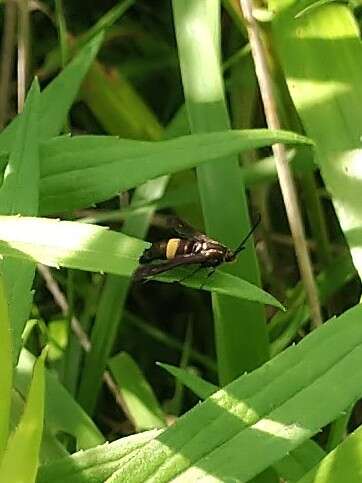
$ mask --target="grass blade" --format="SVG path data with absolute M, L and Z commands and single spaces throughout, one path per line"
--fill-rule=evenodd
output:
M 12 381 L 13 377 L 12 372 L 12 351 L 11 330 L 11 326 L 9 318 L 8 301 L 5 292 L 5 286 L 2 274 L 0 277 L 0 340 L 2 341 L 0 355 L 1 379 L 1 384 L 2 392 L 0 400 L 0 462 L 3 455 L 6 445 L 8 437 L 10 416 L 11 399 Z
M 361 156 L 360 139 L 362 126 L 360 108 L 362 101 L 362 70 L 360 60 L 362 54 L 359 28 L 349 7 L 337 2 L 319 6 L 298 18 L 294 16 L 300 9 L 299 2 L 273 2 L 269 4 L 276 9 L 273 23 L 273 30 L 276 47 L 278 51 L 291 95 L 306 132 L 316 141 L 316 155 L 327 190 L 331 193 L 337 216 L 350 248 L 353 260 L 360 277 L 362 276 L 361 240 L 362 221 L 360 208 L 362 201 L 361 178 L 359 160 Z M 339 63 L 334 62 L 338 57 Z
M 4 176 L 4 180 L 0 190 L 0 198 L 1 214 L 10 215 L 36 215 L 38 211 L 39 171 L 38 134 L 39 122 L 39 100 L 40 94 L 38 82 L 35 80 L 28 94 L 22 115 L 18 124 L 14 147 L 11 152 Z M 35 271 L 35 264 L 25 260 L 5 259 L 2 263 L 2 269 L 9 299 L 9 313 L 12 326 L 13 344 L 13 357 L 15 362 L 20 351 L 21 343 L 21 336 L 24 326 L 29 314 L 32 298 L 31 289 Z
M 40 104 L 40 123 L 39 136 L 43 141 L 59 134 L 63 127 L 69 110 L 77 94 L 84 77 L 97 54 L 103 40 L 103 34 L 101 33 L 84 46 L 82 49 L 59 75 L 45 88 L 41 95 Z M 15 141 L 15 137 L 21 115 L 15 118 L 0 134 L 0 150 L 10 152 Z
M 218 1 L 206 2 L 202 0 L 173 0 L 173 8 L 177 42 L 186 103 L 191 131 L 197 133 L 229 129 L 230 125 L 226 105 L 220 63 L 219 12 L 220 6 Z M 244 371 L 252 369 L 263 363 L 268 357 L 268 342 L 264 316 L 262 308 L 252 304 L 218 296 L 213 294 L 213 305 L 219 375 L 222 386 Z M 213 238 L 221 241 L 228 246 L 237 246 L 242 234 L 250 231 L 248 210 L 244 186 L 236 155 L 230 152 L 219 154 L 219 163 L 211 163 L 198 167 L 197 174 L 202 207 L 207 233 Z M 255 284 L 260 285 L 260 278 L 254 248 L 250 243 L 247 248 L 248 257 L 242 265 L 240 261 L 234 267 L 224 269 Z M 248 322 L 234 325 L 235 317 Z
M 262 129 L 260 130 L 226 131 L 186 136 L 170 140 L 155 142 L 138 141 L 107 136 L 85 136 L 56 138 L 43 144 L 41 150 L 41 170 L 42 176 L 40 196 L 41 200 L 41 213 L 51 213 L 90 206 L 94 203 L 106 200 L 121 192 L 138 186 L 153 178 L 174 173 L 181 170 L 197 166 L 208 161 L 213 161 L 221 166 L 220 158 L 246 150 L 270 145 L 276 142 L 312 144 L 307 138 L 287 131 L 271 131 Z M 240 239 L 240 234 L 248 230 L 236 233 L 234 246 Z M 242 176 L 238 170 L 238 178 Z
M 240 377 L 180 418 L 178 422 L 138 450 L 118 461 L 118 469 L 110 468 L 107 476 L 103 472 L 100 480 L 100 469 L 90 467 L 90 461 L 88 457 L 88 471 L 92 471 L 93 481 L 101 481 L 114 474 L 114 481 L 142 482 L 149 478 L 155 481 L 194 481 L 198 479 L 231 480 L 246 482 L 299 446 L 335 418 L 361 396 L 360 374 L 359 369 L 362 363 L 362 306 L 358 305 L 309 334 L 301 343 L 287 350 L 251 373 Z M 79 474 L 75 462 L 83 457 L 80 453 L 63 461 L 64 465 L 53 482 L 61 481 L 62 475 L 67 474 L 70 479 Z M 50 464 L 46 475 L 54 473 Z M 343 390 L 336 391 L 340 384 Z M 104 449 L 103 456 L 108 458 Z
M 45 386 L 44 371 L 44 365 L 46 354 L 45 349 L 37 360 L 34 366 L 33 376 L 22 418 L 14 433 L 9 440 L 8 445 L 0 465 L 0 476 L 2 481 L 31 483 L 35 482 L 38 467 L 40 446 L 43 430 L 44 404 L 44 390 Z
M 135 427 L 136 431 L 146 430 L 159 428 L 165 426 L 165 421 L 163 412 L 159 404 L 151 387 L 147 381 L 133 358 L 123 351 L 109 360 L 109 366 L 117 384 L 129 416 Z
M 138 265 L 138 259 L 142 251 L 148 244 L 140 240 L 104 228 L 82 223 L 61 221 L 42 218 L 0 217 L 0 253 L 12 257 L 56 267 L 65 267 L 97 272 L 105 272 L 128 277 L 132 275 Z M 217 270 L 214 275 L 202 288 L 209 290 L 274 305 L 282 309 L 280 303 L 269 294 L 247 282 L 232 275 Z M 178 268 L 173 274 L 169 273 L 156 278 L 163 281 L 170 282 L 177 281 L 190 272 Z M 182 283 L 187 286 L 199 289 L 204 282 L 204 277 L 196 276 Z

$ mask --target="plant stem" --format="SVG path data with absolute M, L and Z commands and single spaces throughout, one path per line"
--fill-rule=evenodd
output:
M 15 32 L 16 22 L 16 6 L 14 0 L 7 0 L 5 5 L 4 26 L 2 41 L 1 70 L 0 77 L 0 130 L 4 127 L 8 117 L 8 108 L 10 96 L 10 85 L 14 59 Z
M 28 0 L 20 0 L 18 3 L 18 51 L 17 74 L 17 80 L 18 86 L 17 90 L 18 96 L 18 112 L 22 112 L 25 100 L 27 88 L 28 78 L 29 51 L 30 31 L 29 24 L 30 20 Z
M 310 309 L 312 324 L 316 327 L 322 323 L 322 319 L 317 288 L 314 278 L 312 266 L 307 247 L 303 225 L 294 182 L 290 168 L 287 159 L 287 153 L 284 145 L 280 144 L 276 144 L 272 146 L 279 180 L 294 243 L 302 280 L 305 286 Z M 239 0 L 240 4 L 246 23 L 257 76 L 261 93 L 267 124 L 270 129 L 280 129 L 281 126 L 277 111 L 275 98 L 273 92 L 272 82 L 267 64 L 265 52 L 261 39 L 258 25 L 252 14 L 252 0 Z

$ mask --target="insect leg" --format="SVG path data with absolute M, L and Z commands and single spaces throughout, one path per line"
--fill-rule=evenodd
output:
M 199 265 L 195 270 L 188 274 L 184 277 L 179 280 L 178 279 L 178 283 L 184 282 L 186 280 L 192 277 L 199 271 L 203 268 L 203 265 Z
M 211 276 L 215 273 L 216 269 L 217 268 L 212 267 L 210 271 L 207 274 L 207 275 L 204 280 L 200 287 L 200 289 L 202 289 L 208 281 Z

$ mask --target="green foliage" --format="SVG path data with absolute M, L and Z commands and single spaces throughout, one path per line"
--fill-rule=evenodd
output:
M 47 214 L 83 208 L 110 198 L 120 192 L 127 190 L 156 177 L 173 173 L 196 166 L 202 163 L 215 159 L 222 164 L 222 156 L 245 150 L 266 146 L 280 141 L 294 143 L 310 143 L 307 138 L 292 133 L 261 130 L 249 131 L 245 130 L 240 132 L 214 132 L 210 134 L 202 134 L 153 143 L 99 136 L 60 137 L 43 144 L 41 150 L 41 165 L 42 179 L 40 196 L 42 207 L 41 212 Z
M 165 422 L 163 413 L 151 388 L 147 381 L 143 376 L 139 368 L 135 362 L 127 353 L 123 352 L 118 354 L 110 359 L 109 366 L 117 384 L 121 396 L 123 400 L 128 414 L 135 427 L 136 431 L 151 429 L 164 426 Z
M 44 366 L 47 348 L 42 353 L 35 363 L 34 368 L 33 375 L 22 417 L 18 426 L 10 437 L 4 454 L 1 460 L 0 467 L 0 476 L 3 481 L 35 482 L 38 467 L 40 446 L 42 438 L 43 428 L 44 406 L 44 387 L 45 383 L 44 370 Z
M 349 404 L 361 396 L 362 390 L 358 385 L 359 375 L 357 369 L 362 359 L 362 333 L 360 321 L 362 308 L 357 306 L 338 318 L 331 321 L 307 337 L 297 346 L 290 348 L 259 369 L 234 381 L 181 418 L 178 423 L 133 453 L 132 458 L 128 453 L 118 461 L 119 469 L 114 475 L 113 481 L 145 481 L 152 476 L 157 481 L 169 481 L 177 475 L 179 480 L 192 481 L 209 475 L 220 480 L 227 478 L 248 481 L 269 465 L 283 457 L 333 419 Z M 104 467 L 97 470 L 86 466 L 87 456 L 77 455 L 62 461 L 63 467 L 60 473 L 61 462 L 57 462 L 59 482 L 66 474 L 69 482 L 78 481 L 78 466 L 72 462 L 72 458 L 82 459 L 82 472 L 92 471 L 93 481 L 101 481 L 100 474 L 104 479 Z M 55 481 L 53 469 L 50 464 L 43 475 Z M 335 387 L 342 383 L 344 390 L 336 394 Z M 350 374 L 349 380 L 343 382 L 346 371 Z M 319 411 L 315 410 L 315 401 L 319 401 Z M 108 449 L 104 448 L 104 458 Z
M 11 394 L 12 382 L 12 354 L 11 331 L 11 326 L 9 316 L 9 312 L 3 277 L 0 277 L 0 330 L 2 345 L 2 349 L 0 353 L 2 370 L 1 373 L 1 379 L 2 395 L 0 399 L 0 462 L 3 455 L 5 449 L 9 431 L 10 419 Z
M 29 71 L 33 79 L 22 110 L 0 133 L 0 336 L 1 344 L 0 447 L 0 481 L 19 482 L 100 482 L 229 481 L 272 483 L 281 480 L 291 483 L 360 481 L 362 472 L 361 429 L 354 405 L 361 397 L 362 336 L 360 294 L 362 230 L 361 205 L 362 59 L 360 6 L 356 2 L 273 0 L 255 14 L 260 24 L 283 131 L 266 128 L 247 31 L 236 3 L 228 0 L 158 0 L 153 10 L 145 0 L 117 2 L 109 11 L 102 2 L 56 2 L 48 8 L 58 27 L 58 39 L 47 17 L 28 16 L 33 36 Z M 175 237 L 168 224 L 169 215 L 178 215 L 214 239 L 235 250 L 259 212 L 262 223 L 235 263 L 223 263 L 209 279 L 205 268 L 192 276 L 192 267 L 178 267 L 141 284 L 132 277 L 149 242 Z M 310 328 L 310 309 L 294 258 L 293 240 L 288 236 L 282 199 L 277 184 L 276 164 L 270 148 L 278 142 L 288 145 L 288 161 L 296 179 L 324 320 L 330 319 L 315 331 Z M 7 89 L 0 115 L 12 110 L 14 89 Z M 7 81 L 1 71 L 0 86 L 6 90 Z

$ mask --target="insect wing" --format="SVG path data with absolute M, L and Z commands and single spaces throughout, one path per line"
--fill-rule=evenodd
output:
M 165 262 L 146 265 L 139 266 L 136 271 L 134 277 L 134 281 L 139 281 L 144 279 L 148 277 L 154 276 L 165 272 L 177 267 L 185 265 L 198 264 L 205 262 L 205 255 L 180 255 L 170 260 Z
M 203 233 L 196 230 L 190 225 L 176 217 L 172 216 L 168 220 L 168 224 L 179 237 L 185 239 L 194 239 L 201 242 L 209 240 L 208 237 Z

